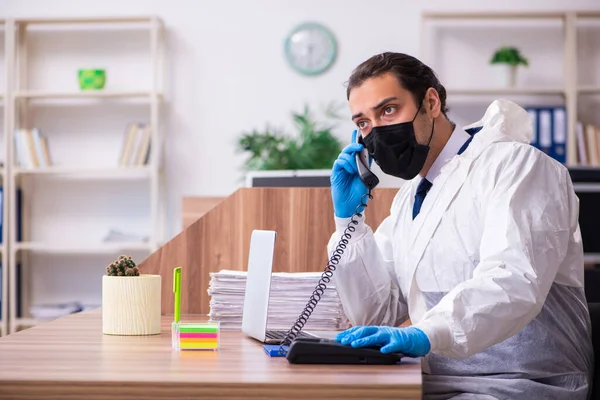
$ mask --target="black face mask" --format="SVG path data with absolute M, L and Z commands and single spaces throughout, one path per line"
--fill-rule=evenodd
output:
M 420 110 L 420 106 L 412 121 L 395 124 L 391 125 L 375 127 L 363 140 L 368 151 L 375 161 L 380 167 L 384 173 L 403 179 L 409 180 L 415 177 L 421 170 L 425 164 L 430 147 L 426 145 L 419 144 L 416 140 L 413 123 Z M 430 144 L 433 134 L 433 125 L 429 142 Z

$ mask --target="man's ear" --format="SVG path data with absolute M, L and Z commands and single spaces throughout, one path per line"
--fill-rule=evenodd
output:
M 438 92 L 434 88 L 430 87 L 426 92 L 425 97 L 425 104 L 428 115 L 432 118 L 436 118 L 440 115 L 441 111 L 441 103 Z

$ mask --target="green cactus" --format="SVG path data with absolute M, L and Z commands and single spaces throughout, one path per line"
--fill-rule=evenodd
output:
M 140 274 L 139 269 L 136 265 L 131 256 L 127 256 L 121 255 L 118 259 L 106 267 L 107 275 L 112 276 L 139 276 Z

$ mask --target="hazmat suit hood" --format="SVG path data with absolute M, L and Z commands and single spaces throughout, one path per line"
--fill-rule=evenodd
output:
M 530 143 L 533 138 L 533 131 L 531 117 L 529 113 L 523 108 L 510 100 L 504 99 L 500 99 L 492 102 L 488 107 L 483 117 L 478 121 L 464 127 L 467 133 L 477 128 L 481 128 L 480 132 L 475 136 L 474 141 L 479 141 L 483 146 L 476 147 L 486 147 L 490 144 L 496 142 L 516 141 L 523 143 Z

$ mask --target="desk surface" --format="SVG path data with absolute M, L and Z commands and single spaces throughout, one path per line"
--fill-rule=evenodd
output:
M 192 398 L 196 399 L 283 398 L 291 399 L 306 398 L 421 399 L 421 378 L 420 361 L 406 358 L 400 366 L 356 366 L 292 365 L 284 358 L 270 358 L 264 352 L 260 343 L 246 337 L 240 331 L 221 331 L 221 350 L 214 352 L 179 352 L 171 350 L 170 318 L 163 317 L 161 334 L 152 336 L 111 336 L 102 334 L 100 309 L 67 316 L 5 337 L 0 339 L 0 398 L 29 399 L 37 398 L 52 399 L 89 399 Z

